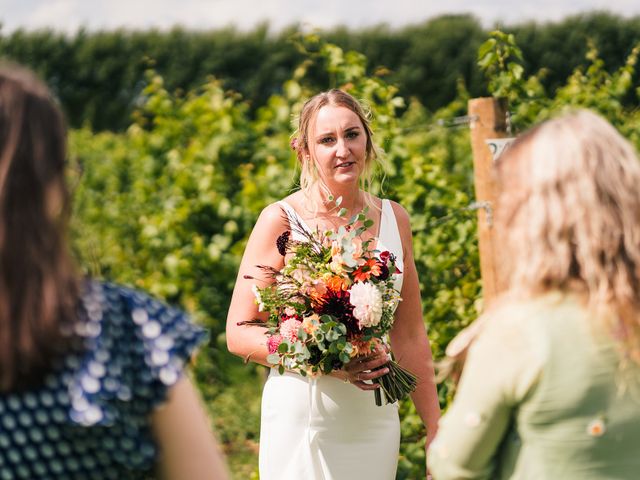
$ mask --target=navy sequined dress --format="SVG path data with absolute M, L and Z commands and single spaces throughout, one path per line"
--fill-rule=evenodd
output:
M 190 323 L 186 314 L 137 291 L 106 283 L 88 282 L 82 301 L 82 321 L 78 322 L 75 333 L 81 337 L 84 345 L 82 350 L 68 355 L 55 366 L 40 388 L 19 393 L 0 394 L 0 480 L 27 479 L 70 479 L 87 480 L 144 478 L 156 466 L 157 448 L 151 436 L 149 413 L 166 398 L 168 388 L 177 382 L 192 351 L 206 336 L 204 331 Z

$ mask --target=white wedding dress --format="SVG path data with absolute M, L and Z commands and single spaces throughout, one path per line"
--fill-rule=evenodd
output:
M 400 437 L 400 427 L 397 403 L 376 407 L 373 391 L 365 391 L 331 376 L 305 377 L 288 371 L 281 376 L 276 369 L 272 369 L 264 387 L 262 403 L 259 466 L 260 480 L 393 480 L 396 474 Z M 401 241 L 394 213 L 390 202 L 383 199 L 380 231 L 376 250 L 387 250 L 396 256 L 399 269 L 403 271 L 403 254 Z M 283 201 L 279 203 L 290 218 L 297 215 L 291 206 Z M 402 275 L 398 275 L 395 286 L 401 292 Z M 293 239 L 299 239 L 292 231 Z

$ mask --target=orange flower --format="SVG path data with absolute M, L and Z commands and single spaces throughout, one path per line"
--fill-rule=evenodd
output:
M 355 357 L 357 356 L 370 354 L 373 349 L 370 341 L 356 340 L 352 340 L 351 342 L 354 348 L 351 353 L 351 357 Z
M 353 273 L 355 281 L 359 281 L 364 282 L 368 280 L 371 276 L 371 275 L 378 276 L 381 274 L 381 270 L 379 262 L 375 259 L 369 259 Z
M 360 339 L 356 339 L 350 340 L 354 348 L 351 354 L 351 357 L 360 356 L 358 355 L 365 356 L 370 355 L 376 348 L 377 346 L 383 343 L 377 338 L 373 338 L 366 341 Z
M 338 276 L 332 276 L 326 280 L 326 287 L 335 292 L 348 290 L 350 284 L 349 279 Z
M 315 279 L 310 282 L 306 282 L 302 287 L 302 290 L 311 298 L 312 302 L 316 303 L 320 302 L 323 298 L 327 290 L 327 286 L 324 281 L 319 279 Z

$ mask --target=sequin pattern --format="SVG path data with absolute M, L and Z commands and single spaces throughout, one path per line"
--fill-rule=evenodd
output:
M 89 282 L 82 299 L 81 318 L 74 331 L 83 341 L 84 347 L 81 352 L 69 354 L 53 370 L 39 389 L 17 394 L 0 395 L 0 480 L 29 479 L 84 479 L 89 480 L 142 478 L 155 464 L 157 449 L 152 439 L 148 419 L 149 412 L 166 398 L 167 389 L 180 378 L 184 364 L 193 350 L 206 336 L 204 331 L 190 323 L 186 314 L 137 291 L 107 283 Z

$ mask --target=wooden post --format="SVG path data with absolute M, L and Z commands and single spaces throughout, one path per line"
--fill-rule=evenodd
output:
M 476 200 L 479 204 L 488 206 L 478 209 L 478 228 L 480 263 L 483 288 L 484 308 L 506 287 L 500 279 L 499 270 L 500 253 L 493 223 L 493 214 L 495 210 L 497 194 L 497 188 L 492 169 L 493 155 L 485 140 L 506 137 L 506 117 L 507 107 L 506 100 L 490 97 L 471 99 L 468 104 L 468 114 L 471 119 L 470 125 L 474 172 L 474 177 Z

